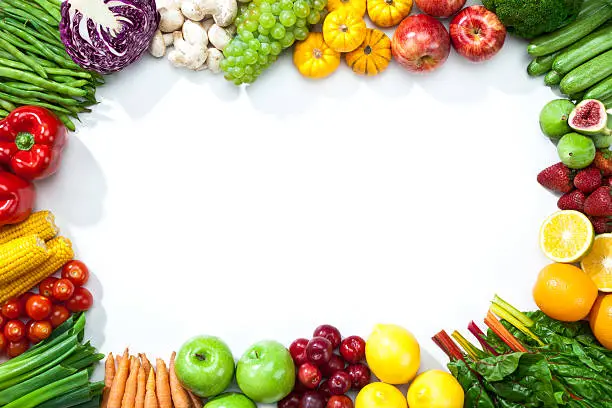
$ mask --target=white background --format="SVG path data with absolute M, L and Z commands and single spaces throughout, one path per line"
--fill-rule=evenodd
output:
M 555 147 L 539 132 L 539 109 L 555 95 L 538 79 L 529 78 L 525 71 L 529 59 L 523 42 L 511 38 L 493 61 L 476 66 L 453 52 L 445 65 L 433 74 L 415 75 L 394 64 L 377 78 L 355 76 L 344 63 L 334 75 L 320 82 L 303 79 L 287 54 L 250 87 L 240 88 L 209 72 L 190 73 L 149 57 L 113 77 L 98 91 L 101 102 L 72 136 L 59 174 L 39 184 L 39 208 L 52 209 L 64 234 L 73 240 L 78 257 L 91 268 L 95 307 L 88 315 L 88 333 L 103 352 L 121 352 L 124 347 L 166 358 L 193 334 L 214 334 L 227 341 L 237 359 L 252 342 L 271 337 L 287 345 L 297 337 L 309 337 L 317 324 L 336 324 L 344 335 L 368 335 L 375 322 L 403 324 L 419 338 L 423 351 L 423 368 L 441 367 L 447 360 L 429 338 L 440 330 L 465 329 L 471 319 L 481 322 L 495 292 L 521 308 L 532 308 L 531 287 L 538 272 L 547 262 L 537 247 L 537 233 L 542 219 L 556 209 L 555 198 L 536 183 L 537 171 L 557 161 Z

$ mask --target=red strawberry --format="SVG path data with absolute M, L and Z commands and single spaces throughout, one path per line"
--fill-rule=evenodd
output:
M 588 194 L 594 191 L 602 185 L 602 178 L 601 173 L 599 169 L 592 167 L 590 167 L 579 171 L 574 178 L 573 182 L 576 188 L 583 192 L 583 193 Z
M 573 171 L 560 162 L 541 171 L 537 176 L 537 180 L 542 186 L 551 190 L 563 193 L 567 193 L 573 190 L 574 188 L 572 181 L 573 177 Z
M 608 150 L 597 150 L 593 163 L 593 165 L 601 171 L 603 176 L 612 176 L 612 151 Z
M 607 186 L 602 186 L 589 195 L 586 199 L 584 205 L 584 212 L 589 215 L 599 217 L 603 217 L 612 216 L 612 202 L 611 187 Z
M 586 196 L 582 191 L 578 190 L 573 191 L 565 194 L 560 197 L 557 203 L 559 209 L 564 210 L 574 210 L 578 211 L 583 212 Z
M 589 219 L 592 223 L 594 230 L 595 234 L 600 234 L 612 232 L 612 227 L 609 222 L 609 218 L 607 217 L 589 217 Z

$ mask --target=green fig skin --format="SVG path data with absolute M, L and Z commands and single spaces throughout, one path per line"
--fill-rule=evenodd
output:
M 548 102 L 541 111 L 539 121 L 542 132 L 554 142 L 558 141 L 564 135 L 573 131 L 568 124 L 568 119 L 575 106 L 572 102 L 566 99 L 558 99 Z
M 595 144 L 591 138 L 577 133 L 568 133 L 561 138 L 557 146 L 558 155 L 563 164 L 572 169 L 580 169 L 588 167 L 593 161 L 595 157 L 596 149 Z

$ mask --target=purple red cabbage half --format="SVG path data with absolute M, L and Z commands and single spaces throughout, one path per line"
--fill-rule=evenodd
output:
M 119 71 L 139 59 L 147 49 L 158 27 L 160 16 L 156 8 L 155 0 L 68 0 L 62 3 L 61 12 L 62 17 L 59 27 L 62 42 L 73 61 L 85 69 L 97 72 L 101 74 L 108 74 Z

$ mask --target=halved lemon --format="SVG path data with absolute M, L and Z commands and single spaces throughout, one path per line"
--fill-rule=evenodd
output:
M 582 260 L 581 265 L 583 270 L 594 282 L 600 291 L 605 292 L 612 292 L 612 234 L 607 233 L 598 235 L 595 237 L 592 248 Z
M 566 263 L 571 263 L 579 261 L 591 248 L 594 238 L 594 232 L 593 227 L 589 219 L 583 214 L 577 211 L 569 210 L 565 210 L 556 212 L 549 216 L 543 223 L 540 230 L 540 247 L 546 256 L 555 262 Z

